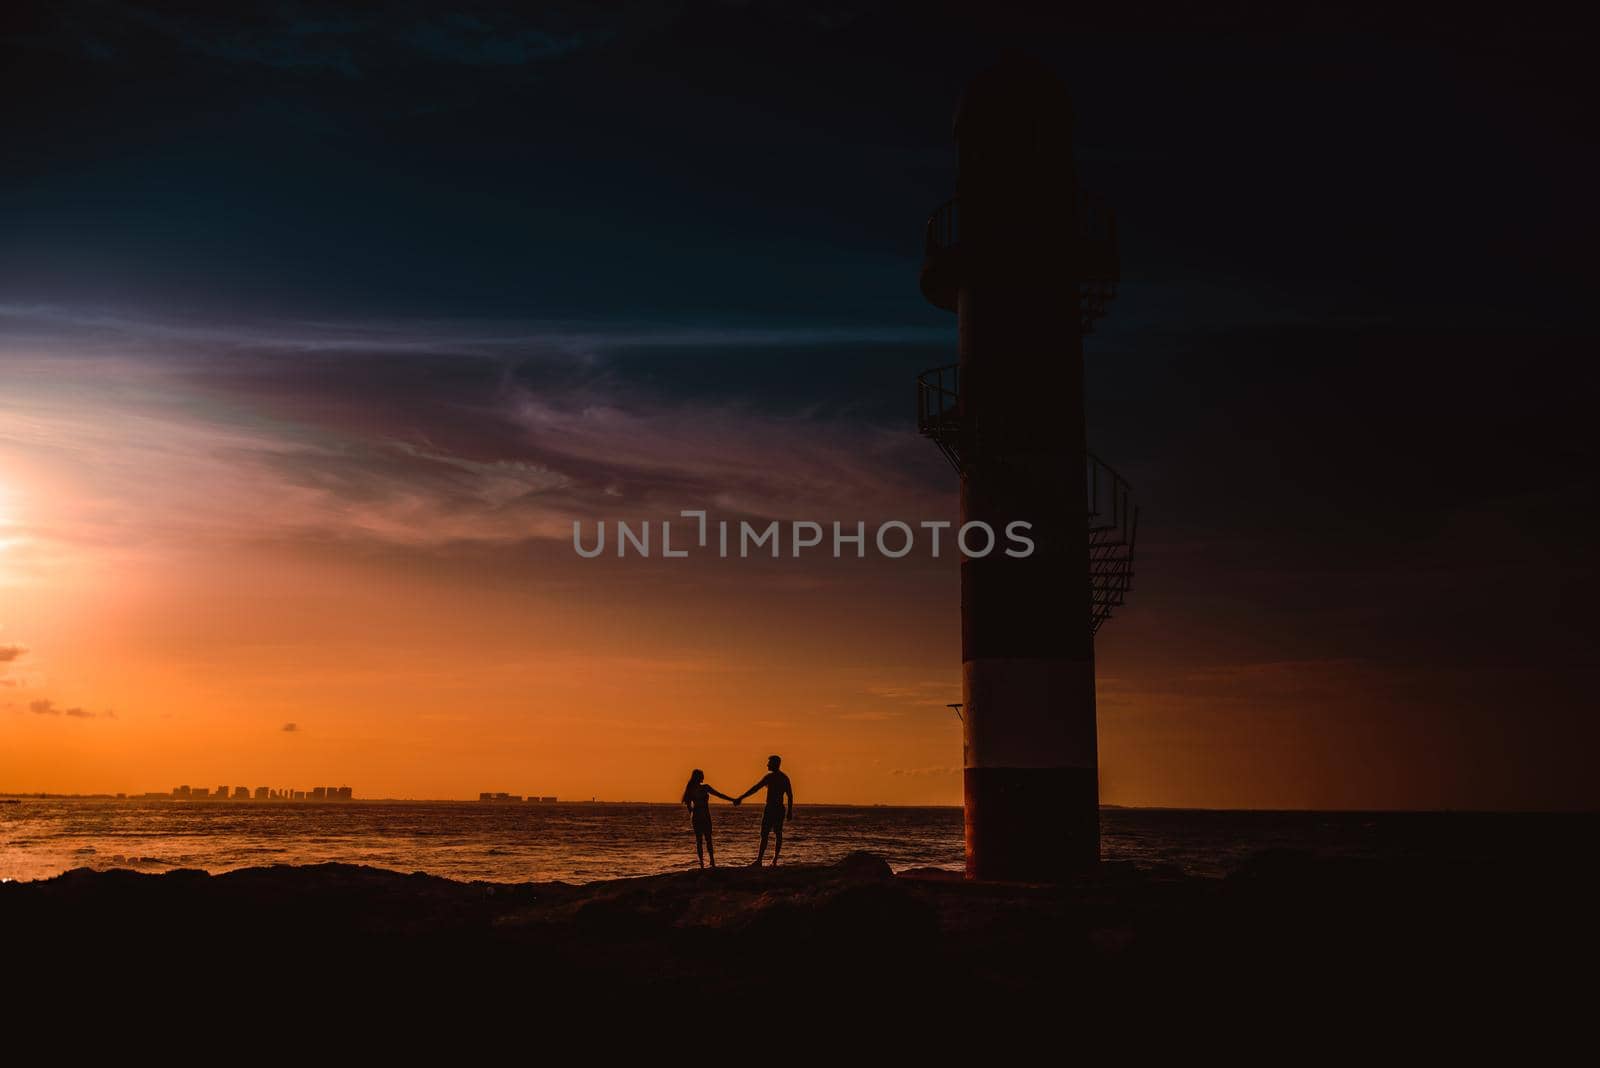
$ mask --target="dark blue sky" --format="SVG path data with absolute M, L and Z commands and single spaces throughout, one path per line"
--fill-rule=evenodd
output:
M 601 339 L 568 362 L 519 358 L 507 342 L 490 359 L 499 374 L 642 404 L 725 402 L 781 415 L 910 429 L 910 374 L 954 359 L 954 319 L 923 304 L 916 286 L 923 218 L 954 190 L 950 113 L 962 83 L 1005 47 L 1024 46 L 1054 65 L 1074 93 L 1080 175 L 1118 209 L 1126 279 L 1111 316 L 1089 342 L 1089 422 L 1096 449 L 1128 471 L 1145 502 L 1149 555 L 1121 640 L 1203 663 L 1226 632 L 1261 658 L 1353 660 L 1428 671 L 1413 700 L 1460 735 L 1462 769 L 1508 759 L 1506 786 L 1483 803 L 1594 804 L 1573 753 L 1595 742 L 1588 682 L 1595 666 L 1593 370 L 1597 163 L 1586 37 L 1520 8 L 1498 22 L 1402 25 L 1321 8 L 1285 21 L 1242 4 L 1176 21 L 1149 7 L 1104 25 L 891 3 L 584 6 L 231 4 L 213 9 L 67 1 L 24 12 L 9 37 L 0 150 L 0 312 L 13 339 L 104 324 L 314 324 L 321 330 L 445 322 L 502 338 L 537 322 Z M 295 366 L 294 404 L 350 394 L 352 373 L 400 408 L 489 387 L 441 353 L 367 339 L 362 361 L 313 372 L 292 351 L 195 373 L 232 383 Z M 488 431 L 461 448 L 493 456 Z M 946 477 L 928 447 L 927 486 Z
M 1074 90 L 1083 176 L 1121 207 L 1130 286 L 1120 320 L 1129 330 L 1295 320 L 1457 325 L 1464 307 L 1480 322 L 1521 327 L 1565 316 L 1590 283 L 1587 219 L 1575 212 L 1593 174 L 1594 146 L 1578 90 L 1585 56 L 1571 37 L 1500 27 L 1387 36 L 1371 28 L 1323 32 L 1233 32 L 1103 32 L 1013 18 L 979 23 L 912 5 L 715 4 L 515 13 L 512 5 L 445 9 L 273 4 L 178 15 L 150 5 L 48 4 L 11 39 L 5 153 L 6 287 L 26 297 L 164 301 L 186 308 L 390 313 L 703 320 L 938 322 L 901 280 L 915 266 L 921 220 L 953 183 L 949 115 L 962 82 L 1003 47 L 1024 43 L 1054 63 Z

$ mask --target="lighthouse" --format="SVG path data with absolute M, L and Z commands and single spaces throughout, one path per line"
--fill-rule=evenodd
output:
M 933 212 L 927 227 L 920 288 L 930 303 L 957 314 L 959 363 L 925 372 L 918 380 L 918 428 L 937 444 L 960 476 L 962 524 L 982 521 L 999 530 L 1015 520 L 1030 522 L 1036 549 L 1024 558 L 995 553 L 961 562 L 964 813 L 967 875 L 982 879 L 1056 882 L 1098 860 L 1099 816 L 1094 642 L 1096 631 L 1130 589 L 1137 520 L 1126 481 L 1091 453 L 1086 440 L 1083 336 L 1105 312 L 1118 280 L 1115 226 L 1109 211 L 1078 187 L 1072 149 L 1072 110 L 1065 86 L 1047 67 L 1016 56 L 972 79 L 956 110 L 957 196 Z

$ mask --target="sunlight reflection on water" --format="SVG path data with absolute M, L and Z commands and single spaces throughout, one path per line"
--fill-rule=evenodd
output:
M 693 838 L 686 814 L 679 805 L 351 802 L 342 804 L 28 799 L 0 806 L 0 878 L 35 880 L 80 867 L 162 871 L 182 867 L 219 871 L 267 864 L 358 863 L 469 880 L 520 881 L 580 881 L 662 873 L 694 866 Z M 1102 857 L 1146 867 L 1171 866 L 1193 874 L 1220 877 L 1260 850 L 1287 848 L 1331 856 L 1481 859 L 1509 846 L 1587 836 L 1596 829 L 1595 817 L 1505 814 L 1240 812 L 1106 808 L 1102 813 Z M 963 867 L 962 815 L 959 808 L 801 806 L 786 833 L 784 857 L 792 862 L 828 862 L 859 848 L 882 854 L 897 871 L 915 867 Z M 727 866 L 750 863 L 759 838 L 760 806 L 714 807 L 718 860 Z

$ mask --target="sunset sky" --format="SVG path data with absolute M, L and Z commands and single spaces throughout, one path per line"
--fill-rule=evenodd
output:
M 1136 592 L 1098 637 L 1102 798 L 1106 803 L 1262 807 L 1595 807 L 1596 717 L 1594 331 L 1596 143 L 1578 94 L 1579 42 L 1478 26 L 1440 36 L 1316 24 L 1248 34 L 1224 24 L 1150 36 L 1053 23 L 976 25 L 893 4 L 556 7 L 535 16 L 466 3 L 459 15 L 377 17 L 365 7 L 266 5 L 227 24 L 175 9 L 68 1 L 31 12 L 6 48 L 0 170 L 0 792 L 350 783 L 360 797 L 470 797 L 481 790 L 666 801 L 697 765 L 722 789 L 744 789 L 778 751 L 802 802 L 960 802 L 958 559 L 578 559 L 571 522 L 665 520 L 699 507 L 718 519 L 955 519 L 957 479 L 914 425 L 914 374 L 955 359 L 955 318 L 923 304 L 916 285 L 923 219 L 955 189 L 949 119 L 961 84 L 1007 44 L 1026 43 L 1060 70 L 1074 93 L 1080 174 L 1118 209 L 1126 281 L 1110 316 L 1087 341 L 1090 441 L 1133 482 L 1143 513 Z

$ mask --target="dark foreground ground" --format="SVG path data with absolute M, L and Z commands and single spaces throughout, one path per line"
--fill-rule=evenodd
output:
M 881 859 L 860 853 L 836 865 L 695 872 L 591 884 L 472 884 L 346 865 L 256 868 L 221 874 L 75 871 L 48 881 L 0 886 L 0 939 L 14 988 L 52 1008 L 158 1007 L 161 1012 L 240 1011 L 268 1030 L 313 1017 L 320 1027 L 458 1026 L 471 1019 L 473 1032 L 579 1029 L 592 1037 L 624 1042 L 659 1015 L 723 1033 L 762 1024 L 814 1038 L 867 1025 L 910 1036 L 1070 1035 L 1135 1010 L 1157 1032 L 1173 1027 L 1173 1012 L 1201 1012 L 1222 1039 L 1299 1019 L 1325 1042 L 1370 1028 L 1438 1045 L 1441 1031 L 1458 1041 L 1517 1026 L 1524 1054 L 1591 1010 L 1597 968 L 1597 880 L 1589 865 L 1455 866 L 1319 859 L 1271 852 L 1220 881 L 1108 864 L 1067 887 L 976 884 L 936 871 L 892 874 Z

